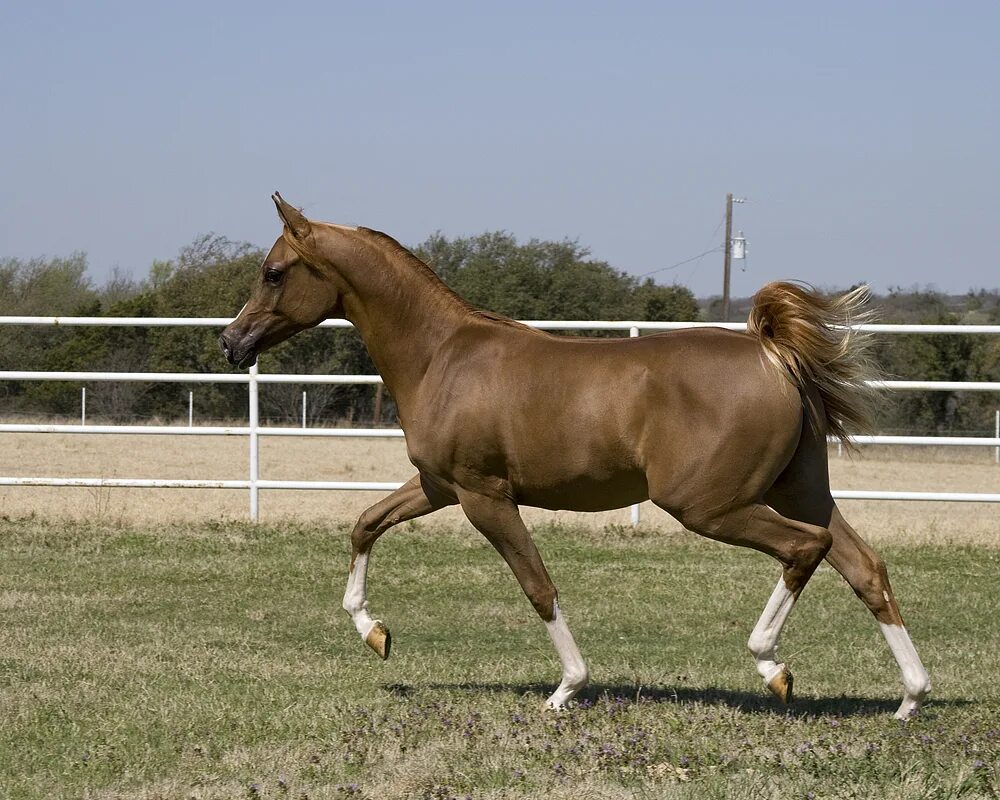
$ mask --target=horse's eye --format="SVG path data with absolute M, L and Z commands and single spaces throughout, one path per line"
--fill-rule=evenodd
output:
M 275 286 L 279 284 L 282 278 L 283 273 L 276 269 L 266 269 L 264 276 L 265 282 Z

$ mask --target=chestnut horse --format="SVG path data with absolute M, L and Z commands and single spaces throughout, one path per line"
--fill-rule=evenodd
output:
M 370 615 L 366 595 L 367 564 L 374 541 L 392 526 L 455 503 L 504 558 L 548 630 L 561 662 L 563 678 L 546 705 L 560 709 L 585 686 L 589 675 L 558 602 L 556 589 L 520 516 L 518 505 L 579 511 L 611 510 L 649 499 L 695 533 L 769 554 L 779 561 L 783 572 L 747 643 L 765 684 L 785 703 L 792 697 L 792 675 L 776 654 L 780 632 L 803 587 L 824 558 L 839 572 L 874 615 L 902 672 L 904 696 L 896 716 L 904 720 L 917 712 L 931 687 L 902 619 L 883 562 L 845 521 L 829 491 L 826 434 L 846 438 L 846 427 L 865 429 L 871 406 L 862 341 L 849 326 L 867 297 L 864 289 L 828 299 L 792 283 L 769 283 L 755 296 L 746 333 L 714 328 L 689 329 L 629 339 L 598 340 L 554 336 L 468 305 L 440 281 L 430 268 L 387 235 L 372 230 L 311 221 L 277 194 L 273 196 L 285 228 L 263 261 L 247 304 L 219 338 L 228 362 L 246 367 L 263 351 L 331 316 L 352 321 L 397 405 L 409 457 L 418 474 L 362 514 L 353 529 L 350 569 L 343 605 L 364 641 L 384 659 L 390 650 L 387 626 Z

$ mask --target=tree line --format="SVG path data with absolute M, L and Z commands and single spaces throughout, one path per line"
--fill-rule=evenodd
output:
M 586 248 L 573 240 L 520 242 L 507 232 L 488 232 L 476 236 L 449 238 L 437 233 L 412 249 L 450 286 L 475 305 L 520 319 L 719 320 L 721 310 L 717 297 L 700 303 L 686 287 L 640 280 L 591 257 Z M 206 234 L 182 249 L 174 260 L 155 262 L 142 281 L 117 273 L 99 287 L 88 278 L 86 257 L 79 253 L 63 258 L 0 259 L 0 314 L 39 315 L 226 317 L 234 315 L 244 303 L 264 252 L 248 244 Z M 216 346 L 217 330 L 198 328 L 109 328 L 0 326 L 0 370 L 219 372 L 229 370 Z M 97 381 L 87 386 L 87 410 L 92 419 L 170 421 L 186 417 L 189 390 L 194 391 L 197 420 L 238 420 L 246 417 L 246 386 L 238 384 L 154 384 Z M 892 379 L 1000 381 L 1000 336 L 940 335 L 879 336 L 873 352 L 880 367 Z M 301 391 L 307 387 L 309 424 L 392 423 L 395 414 L 389 396 L 380 403 L 372 386 L 268 384 L 260 387 L 261 417 L 273 424 L 290 424 L 301 420 Z M 927 434 L 991 432 L 996 394 L 967 392 L 907 392 L 894 395 L 882 406 L 878 428 L 884 432 Z M 359 338 L 351 329 L 316 329 L 299 335 L 260 357 L 261 371 L 293 373 L 370 373 L 375 371 Z M 884 322 L 955 323 L 1000 323 L 1000 297 L 995 290 L 950 297 L 928 289 L 896 289 L 873 299 Z M 79 383 L 0 381 L 0 414 L 9 419 L 72 417 L 79 415 Z M 733 319 L 746 319 L 748 298 L 734 303 Z M 618 332 L 580 332 L 574 335 L 624 335 Z M 382 420 L 372 419 L 380 404 Z

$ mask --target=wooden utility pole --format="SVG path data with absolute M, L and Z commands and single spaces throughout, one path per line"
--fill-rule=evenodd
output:
M 727 323 L 730 319 L 730 287 L 731 265 L 732 233 L 733 193 L 728 193 L 726 199 L 726 215 L 724 249 L 724 275 L 723 298 L 723 321 Z

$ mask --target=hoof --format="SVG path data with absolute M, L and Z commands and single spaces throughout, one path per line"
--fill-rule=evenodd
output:
M 389 657 L 391 645 L 391 634 L 382 621 L 376 621 L 367 635 L 365 639 L 366 644 L 384 661 Z
M 915 717 L 919 715 L 923 702 L 927 695 L 927 691 L 920 695 L 911 697 L 909 696 L 905 697 L 902 703 L 894 716 L 898 720 L 902 722 L 907 722 Z
M 768 682 L 768 688 L 782 703 L 787 704 L 791 702 L 793 695 L 793 678 L 792 674 L 788 668 L 782 665 L 781 671 Z

